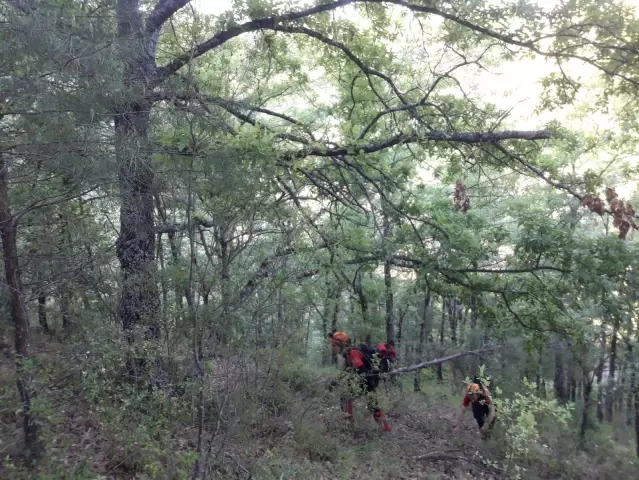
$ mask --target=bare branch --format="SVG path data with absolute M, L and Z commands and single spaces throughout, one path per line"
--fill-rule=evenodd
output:
M 425 368 L 440 364 L 470 355 L 480 355 L 485 352 L 494 351 L 497 347 L 487 348 L 473 351 L 463 352 L 443 357 L 438 358 L 407 367 L 396 369 L 391 371 L 386 375 L 391 376 L 408 373 Z

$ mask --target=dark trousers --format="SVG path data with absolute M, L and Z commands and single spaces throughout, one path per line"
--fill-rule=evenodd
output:
M 479 403 L 472 403 L 472 407 L 473 415 L 480 429 L 483 427 L 486 421 L 489 414 L 489 409 L 488 405 L 484 404 L 477 402 Z M 492 429 L 495 423 L 496 417 L 494 417 L 493 420 L 489 426 L 490 429 Z
M 367 407 L 373 414 L 380 410 L 376 390 L 379 384 L 379 376 L 374 374 L 370 375 L 361 375 L 351 376 L 348 380 L 348 385 L 346 390 L 340 399 L 343 410 L 350 414 L 347 410 L 352 409 L 352 403 L 353 399 L 362 396 L 366 396 L 367 403 Z

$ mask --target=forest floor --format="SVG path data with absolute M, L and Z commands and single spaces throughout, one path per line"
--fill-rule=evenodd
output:
M 264 417 L 250 429 L 236 426 L 237 434 L 220 435 L 223 439 L 208 446 L 211 469 L 208 478 L 269 479 L 454 479 L 478 478 L 495 479 L 509 478 L 500 462 L 489 464 L 500 457 L 503 439 L 497 430 L 494 438 L 483 440 L 479 437 L 471 415 L 467 415 L 464 428 L 459 434 L 452 431 L 461 398 L 441 391 L 450 387 L 431 385 L 424 394 L 394 390 L 389 394 L 380 386 L 382 404 L 392 425 L 392 432 L 381 432 L 361 399 L 355 402 L 355 427 L 342 419 L 337 399 L 313 398 L 300 394 L 291 397 L 286 411 L 278 416 Z M 112 479 L 189 478 L 192 473 L 169 468 L 170 456 L 194 451 L 197 441 L 196 422 L 184 425 L 171 433 L 171 452 L 156 453 L 161 460 L 152 468 L 140 461 L 140 450 L 123 444 L 115 429 L 139 429 L 141 425 L 118 425 L 107 420 L 86 398 L 77 364 L 70 364 L 68 358 L 62 358 L 57 342 L 35 336 L 33 350 L 42 366 L 36 377 L 41 399 L 39 416 L 45 419 L 46 427 L 42 432 L 47 446 L 46 460 L 28 474 L 10 460 L 20 452 L 21 426 L 11 358 L 4 350 L 0 358 L 0 478 L 41 478 Z M 522 478 L 610 478 L 597 462 L 584 453 L 572 451 L 570 459 L 555 451 L 554 460 L 530 465 Z M 565 474 L 569 467 L 559 468 L 557 461 L 581 464 L 582 468 L 570 475 Z

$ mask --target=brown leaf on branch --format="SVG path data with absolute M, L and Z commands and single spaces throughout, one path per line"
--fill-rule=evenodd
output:
M 465 213 L 470 209 L 470 199 L 466 191 L 466 188 L 462 180 L 458 179 L 455 184 L 454 199 L 454 206 L 456 210 L 460 210 Z
M 618 238 L 625 240 L 631 229 L 639 230 L 639 226 L 635 222 L 635 211 L 632 205 L 618 198 L 618 195 L 613 187 L 608 187 L 605 191 L 606 199 L 610 207 L 606 209 L 602 200 L 597 196 L 590 194 L 585 195 L 582 200 L 582 206 L 600 215 L 607 213 L 613 215 L 613 226 L 619 229 L 619 234 Z

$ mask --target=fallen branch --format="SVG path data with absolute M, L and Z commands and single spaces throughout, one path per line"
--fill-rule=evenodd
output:
M 488 348 L 474 351 L 462 352 L 444 357 L 438 358 L 424 362 L 411 366 L 399 368 L 391 371 L 386 375 L 390 376 L 399 375 L 440 364 L 470 355 L 476 355 L 481 356 L 481 354 L 490 351 L 495 350 L 496 347 Z

